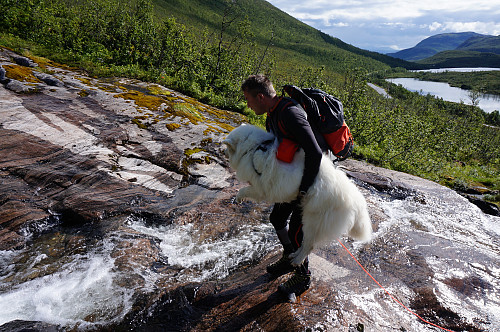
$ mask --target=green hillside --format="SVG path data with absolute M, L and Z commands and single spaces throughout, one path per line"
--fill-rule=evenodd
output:
M 227 14 L 227 20 L 234 19 L 238 22 L 248 17 L 249 29 L 254 35 L 258 47 L 264 49 L 270 43 L 271 49 L 278 61 L 290 62 L 296 64 L 310 63 L 318 67 L 325 66 L 328 71 L 345 73 L 349 68 L 362 67 L 370 71 L 384 69 L 391 67 L 401 67 L 409 69 L 423 68 L 423 66 L 393 58 L 385 55 L 360 49 L 343 42 L 339 39 L 328 35 L 303 23 L 280 10 L 264 0 L 242 0 L 228 6 L 227 1 L 215 0 L 154 0 L 157 11 L 157 16 L 161 18 L 172 16 L 179 22 L 200 31 L 207 31 L 217 39 L 221 29 L 221 23 Z M 226 30 L 228 34 L 235 34 L 234 24 Z
M 487 67 L 500 68 L 500 54 L 488 53 L 473 51 L 452 50 L 441 52 L 431 57 L 418 61 L 418 63 L 436 68 L 472 67 Z
M 463 43 L 457 47 L 457 50 L 471 51 L 500 54 L 500 36 L 478 36 L 470 38 Z

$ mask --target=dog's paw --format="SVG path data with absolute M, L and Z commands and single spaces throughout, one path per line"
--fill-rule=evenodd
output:
M 237 203 L 241 203 L 245 201 L 246 199 L 246 198 L 242 193 L 241 195 L 239 191 L 238 194 L 236 196 L 235 200 Z
M 305 258 L 305 256 L 303 256 L 302 250 L 298 249 L 298 250 L 289 255 L 289 257 L 291 260 L 291 264 L 294 266 L 300 266 L 303 262 Z
M 291 260 L 291 264 L 296 267 L 300 266 L 303 263 L 304 259 L 300 259 L 300 257 L 297 257 Z

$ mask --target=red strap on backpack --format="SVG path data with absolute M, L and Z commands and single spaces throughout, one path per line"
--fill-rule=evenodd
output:
M 278 147 L 276 154 L 277 159 L 284 162 L 288 163 L 292 162 L 295 154 L 299 148 L 299 145 L 295 142 L 289 139 L 285 138 L 283 138 Z
M 341 160 L 347 158 L 352 152 L 353 138 L 348 126 L 344 123 L 340 128 L 334 132 L 323 135 L 328 145 L 334 154 Z

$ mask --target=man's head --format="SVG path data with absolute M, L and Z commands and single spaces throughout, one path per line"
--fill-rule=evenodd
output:
M 258 115 L 266 113 L 275 103 L 274 98 L 276 97 L 276 93 L 273 86 L 271 81 L 267 77 L 263 75 L 251 75 L 244 81 L 241 87 L 247 101 L 247 105 Z

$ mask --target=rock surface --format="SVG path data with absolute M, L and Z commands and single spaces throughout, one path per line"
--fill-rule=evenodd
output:
M 314 284 L 295 304 L 287 303 L 275 290 L 288 276 L 271 279 L 264 267 L 279 256 L 274 233 L 267 220 L 270 205 L 259 203 L 234 204 L 234 198 L 241 185 L 228 168 L 220 142 L 230 130 L 245 120 L 242 116 L 207 106 L 162 86 L 126 79 L 96 79 L 45 60 L 24 58 L 6 49 L 0 49 L 0 74 L 6 72 L 0 88 L 0 292 L 0 331 L 32 330 L 36 331 L 81 329 L 155 331 L 387 331 L 437 331 L 398 304 L 365 273 L 338 242 L 315 250 L 310 258 Z M 457 332 L 500 329 L 499 217 L 487 216 L 455 192 L 431 182 L 350 159 L 339 165 L 353 178 L 367 198 L 375 233 L 372 242 L 361 244 L 340 239 L 372 276 L 410 310 L 432 323 Z M 38 298 L 56 314 L 41 314 L 35 302 Z M 54 300 L 39 291 L 58 289 Z M 76 278 L 76 292 L 66 285 Z M 50 276 L 69 282 L 46 281 Z

